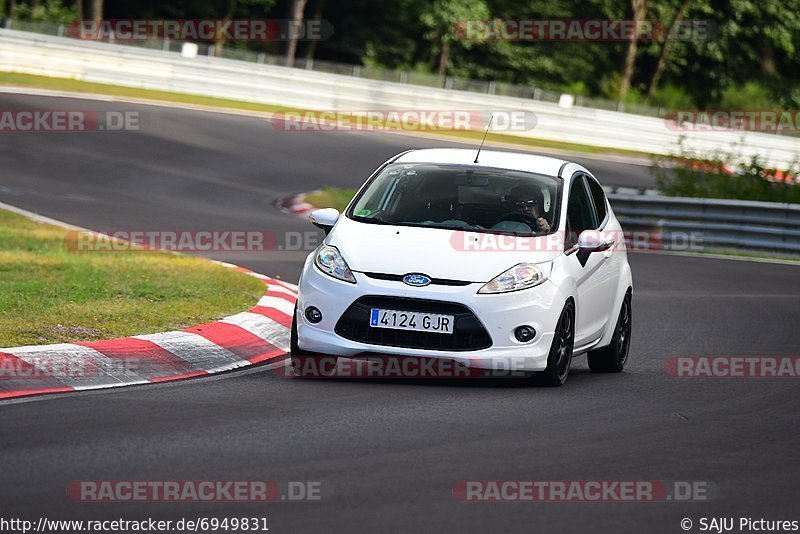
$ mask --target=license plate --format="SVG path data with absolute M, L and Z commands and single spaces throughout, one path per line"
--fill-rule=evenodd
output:
M 370 327 L 408 330 L 426 332 L 443 333 L 452 334 L 454 329 L 454 316 L 438 314 L 381 309 L 371 309 L 370 322 Z

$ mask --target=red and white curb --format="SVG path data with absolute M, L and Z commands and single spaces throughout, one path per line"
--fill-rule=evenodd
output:
M 221 263 L 227 267 L 237 269 L 262 280 L 266 285 L 265 293 L 254 307 L 246 311 L 212 322 L 177 331 L 134 336 L 108 340 L 0 349 L 0 399 L 42 394 L 107 388 L 169 381 L 211 374 L 265 362 L 285 362 L 289 346 L 290 330 L 297 289 L 295 285 L 274 279 L 237 266 Z

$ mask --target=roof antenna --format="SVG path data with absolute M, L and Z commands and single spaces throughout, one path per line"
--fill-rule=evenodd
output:
M 493 113 L 491 116 L 482 140 L 477 152 L 476 157 L 474 161 L 475 164 L 477 164 L 480 153 L 485 141 L 487 135 L 492 123 L 493 119 Z

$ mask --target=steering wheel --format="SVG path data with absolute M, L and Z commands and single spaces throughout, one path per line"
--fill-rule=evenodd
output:
M 534 232 L 538 231 L 538 222 L 536 218 L 529 214 L 524 212 L 509 212 L 499 218 L 495 222 L 493 226 L 505 221 L 514 221 L 521 222 L 528 225 L 531 229 Z

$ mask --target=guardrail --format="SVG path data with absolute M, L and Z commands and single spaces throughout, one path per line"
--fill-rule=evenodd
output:
M 472 92 L 515 97 L 558 103 L 563 93 L 528 84 L 522 85 L 496 81 L 478 80 L 451 76 L 441 77 L 437 74 L 410 70 L 401 70 L 297 57 L 291 66 L 296 68 L 399 83 L 460 90 Z M 198 47 L 198 54 L 264 64 L 286 66 L 286 56 L 266 53 L 221 44 L 194 42 Z M 577 95 L 575 99 L 575 105 L 657 117 L 664 117 L 668 110 L 662 107 Z M 0 27 L 22 31 L 62 37 L 68 33 L 68 25 L 61 23 L 0 19 Z M 186 41 L 163 39 L 136 41 L 117 41 L 116 44 L 179 52 Z M 111 39 L 105 42 L 115 42 Z
M 563 107 L 557 104 L 528 99 L 418 86 L 205 56 L 185 58 L 178 53 L 0 29 L 0 71 L 62 77 L 92 82 L 223 98 L 297 108 L 332 111 L 377 110 L 452 110 L 482 112 L 532 112 L 536 117 L 536 126 L 529 130 L 503 132 L 516 136 L 665 155 L 676 152 L 682 138 L 684 148 L 695 153 L 726 153 L 736 144 L 743 158 L 758 156 L 765 165 L 781 169 L 790 168 L 800 153 L 800 138 L 760 133 L 731 131 L 683 131 L 670 129 L 663 119 L 577 106 Z
M 646 232 L 650 239 L 642 241 L 642 245 L 656 248 L 688 250 L 708 250 L 728 248 L 800 254 L 800 205 L 736 200 L 671 197 L 656 195 L 641 195 L 609 194 L 608 197 L 614 211 L 626 231 L 632 232 L 635 241 L 637 232 Z

